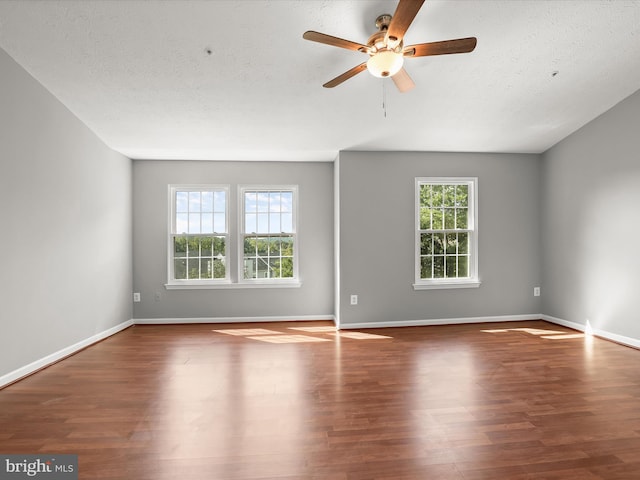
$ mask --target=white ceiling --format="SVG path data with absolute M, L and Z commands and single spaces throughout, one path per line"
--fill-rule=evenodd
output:
M 394 13 L 396 0 L 346 1 L 277 0 L 191 1 L 0 0 L 0 46 L 60 100 L 112 148 L 134 159 L 333 160 L 340 150 L 469 151 L 482 152 L 542 152 L 640 88 L 640 1 L 427 0 L 404 38 L 409 44 L 476 36 L 479 44 L 473 53 L 406 59 L 405 66 L 417 85 L 414 90 L 400 95 L 391 81 L 374 78 L 366 71 L 334 89 L 321 88 L 323 83 L 367 59 L 364 54 L 302 40 L 303 31 L 314 30 L 362 43 L 375 31 L 374 20 L 381 13 Z

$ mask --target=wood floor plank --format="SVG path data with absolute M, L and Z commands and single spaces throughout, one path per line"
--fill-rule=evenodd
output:
M 640 479 L 640 351 L 539 321 L 510 323 L 393 328 L 335 332 L 328 322 L 250 324 L 134 326 L 0 391 L 0 453 L 78 453 L 81 479 L 206 479 L 239 480 L 257 479 L 380 480 L 438 479 L 447 480 L 611 480 Z

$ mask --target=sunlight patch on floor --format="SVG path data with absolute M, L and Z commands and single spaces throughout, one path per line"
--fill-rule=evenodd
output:
M 248 328 L 222 329 L 212 330 L 212 332 L 272 343 L 288 343 L 321 342 L 330 341 L 330 338 L 321 338 L 327 336 L 338 338 L 347 338 L 357 340 L 388 339 L 393 337 L 383 335 L 354 331 L 336 331 L 335 326 L 311 326 L 309 327 L 288 327 L 289 330 L 293 330 L 322 335 L 321 337 L 315 337 L 301 334 L 289 334 L 279 331 L 260 328 Z
M 345 338 L 364 340 L 367 339 L 375 339 L 392 338 L 392 337 L 381 335 L 367 333 L 361 332 L 346 332 L 343 331 L 332 334 L 338 336 Z
M 291 335 L 281 334 L 279 335 L 270 335 L 266 336 L 246 337 L 253 340 L 262 341 L 272 343 L 293 343 L 316 342 L 320 342 L 331 341 L 328 339 L 306 336 L 304 335 Z
M 561 339 L 580 338 L 584 338 L 586 334 L 580 333 L 576 333 L 574 334 L 566 334 L 545 336 L 541 336 L 540 338 L 551 339 Z
M 495 333 L 518 332 L 523 332 L 532 335 L 536 335 L 544 339 L 566 339 L 583 338 L 586 336 L 582 333 L 573 333 L 562 331 L 531 328 L 511 328 L 509 329 L 494 329 L 480 330 L 485 333 Z
M 234 329 L 212 330 L 212 331 L 225 334 L 239 336 L 246 336 L 253 335 L 251 336 L 260 335 L 270 335 L 279 334 L 279 332 L 266 329 L 257 328 L 253 329 Z
M 290 330 L 295 330 L 307 332 L 312 333 L 318 333 L 333 332 L 337 331 L 335 326 L 315 326 L 313 327 L 289 327 Z

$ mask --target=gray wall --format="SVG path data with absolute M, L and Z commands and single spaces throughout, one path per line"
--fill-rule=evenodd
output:
M 134 290 L 141 292 L 142 302 L 135 304 L 134 315 L 136 319 L 185 318 L 237 318 L 260 317 L 333 316 L 333 163 L 279 162 L 133 161 L 134 203 Z M 301 288 L 174 290 L 165 290 L 167 278 L 168 184 L 195 184 L 199 183 L 230 184 L 230 220 L 233 236 L 237 215 L 237 185 L 242 184 L 255 184 L 270 185 L 295 184 L 299 186 L 299 272 L 302 282 Z M 235 259 L 235 243 L 232 238 L 231 253 Z
M 340 324 L 461 318 L 484 316 L 522 315 L 541 313 L 539 298 L 533 296 L 533 288 L 540 283 L 540 224 L 539 211 L 540 165 L 539 156 L 522 154 L 414 153 L 391 152 L 344 152 L 340 153 L 338 168 L 340 203 Z M 465 176 L 478 177 L 479 231 L 479 276 L 482 283 L 478 289 L 459 289 L 414 291 L 414 181 L 418 176 Z M 351 293 L 359 295 L 359 305 L 348 305 Z
M 543 154 L 542 169 L 543 188 L 542 207 L 543 249 L 544 253 L 542 295 L 544 313 L 560 319 L 585 325 L 588 319 L 591 327 L 640 340 L 640 321 L 637 301 L 640 290 L 640 257 L 637 252 L 640 235 L 640 129 L 640 91 L 632 95 Z
M 131 161 L 108 148 L 80 121 L 4 52 L 0 50 L 0 210 L 1 225 L 0 248 L 3 256 L 0 280 L 0 376 L 6 374 L 131 319 Z

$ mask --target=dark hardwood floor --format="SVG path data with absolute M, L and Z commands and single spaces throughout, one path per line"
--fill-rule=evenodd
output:
M 80 479 L 179 479 L 183 480 L 286 479 L 359 480 L 369 479 L 520 480 L 528 479 L 587 480 L 640 479 L 640 352 L 541 321 L 334 332 L 328 322 L 225 325 L 135 326 L 0 391 L 0 453 L 78 453 Z

